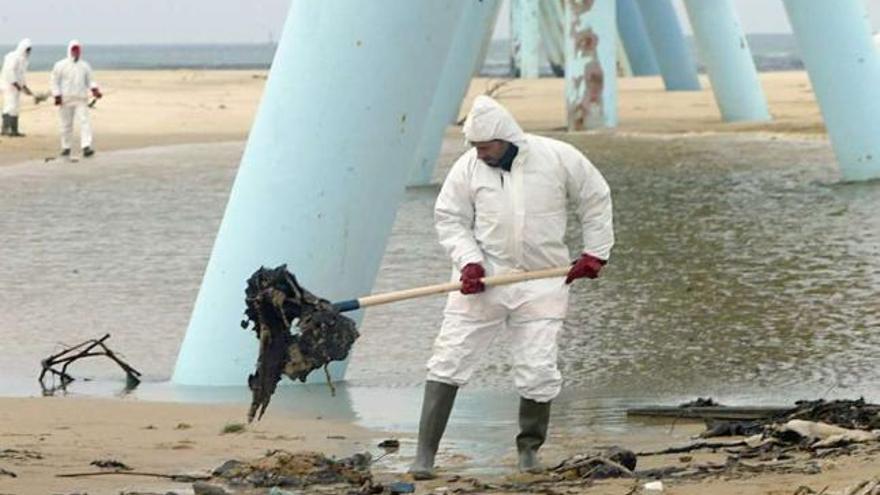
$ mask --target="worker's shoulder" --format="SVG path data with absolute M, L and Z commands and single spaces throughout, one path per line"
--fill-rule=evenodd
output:
M 459 156 L 453 164 L 450 171 L 465 172 L 472 170 L 477 161 L 476 149 L 472 147 Z
M 535 143 L 538 143 L 542 146 L 544 146 L 554 151 L 564 153 L 574 153 L 580 155 L 584 155 L 581 151 L 573 145 L 567 142 L 557 139 L 545 136 L 533 134 L 527 134 L 528 139 Z
M 564 141 L 544 136 L 532 134 L 527 134 L 527 139 L 532 150 L 540 150 L 547 154 L 553 155 L 559 158 L 560 162 L 565 163 L 587 159 L 583 152 L 573 145 Z

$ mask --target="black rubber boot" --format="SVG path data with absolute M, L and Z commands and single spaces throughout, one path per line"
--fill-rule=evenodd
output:
M 416 459 L 408 471 L 417 481 L 435 478 L 433 470 L 435 457 L 457 394 L 458 387 L 444 383 L 433 381 L 426 381 L 420 421 Z
M 519 410 L 519 419 L 520 433 L 515 437 L 519 456 L 519 471 L 524 472 L 539 472 L 541 468 L 537 454 L 539 449 L 546 440 L 550 415 L 551 402 L 537 402 L 529 399 L 521 398 Z
M 9 116 L 10 122 L 10 131 L 9 136 L 14 137 L 25 137 L 25 134 L 19 132 L 18 124 L 19 122 L 19 116 Z
M 70 157 L 71 155 L 71 151 L 69 148 L 65 148 L 60 152 L 60 156 L 63 157 Z
M 0 135 L 7 136 L 11 134 L 11 126 L 10 115 L 4 113 L 2 116 L 2 131 L 0 131 Z
M 83 148 L 82 152 L 84 157 L 88 158 L 89 157 L 93 156 L 95 152 L 92 148 L 87 146 Z

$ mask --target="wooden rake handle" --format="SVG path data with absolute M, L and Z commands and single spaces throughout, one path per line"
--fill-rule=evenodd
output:
M 367 296 L 355 299 L 333 303 L 334 308 L 340 312 L 345 312 L 373 306 L 460 290 L 462 286 L 460 282 L 445 283 Z M 483 284 L 488 287 L 511 284 L 519 282 L 540 279 L 566 276 L 571 267 L 567 266 L 524 272 L 517 272 L 482 278 Z

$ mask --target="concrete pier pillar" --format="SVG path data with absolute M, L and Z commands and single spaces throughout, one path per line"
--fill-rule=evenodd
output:
M 621 39 L 628 58 L 633 76 L 653 76 L 661 74 L 642 16 L 641 10 L 635 0 L 618 0 L 617 5 L 618 12 L 617 17 L 617 24 Z
M 695 60 L 685 41 L 681 26 L 671 0 L 637 0 L 638 6 L 658 64 L 666 89 L 670 91 L 695 91 L 700 89 Z
M 568 127 L 569 131 L 578 131 L 617 126 L 617 76 L 616 57 L 617 53 L 616 0 L 566 0 L 566 74 L 565 81 Z
M 418 145 L 408 186 L 430 185 L 442 144 L 444 133 L 450 122 L 455 120 L 466 92 L 488 31 L 494 23 L 494 19 L 500 4 L 500 0 L 484 0 L 468 5 L 468 12 L 459 20 L 453 40 L 452 48 L 446 58 L 439 84 L 428 114 L 424 130 Z
M 520 53 L 521 49 L 521 28 L 520 18 L 522 11 L 521 0 L 509 0 L 509 17 L 510 39 L 510 77 L 519 78 L 521 74 L 521 70 L 520 63 L 521 57 Z
M 738 17 L 732 0 L 684 0 L 691 23 L 699 53 L 710 79 L 714 95 L 724 121 L 728 122 L 749 121 L 765 121 L 770 119 L 767 103 L 747 40 Z
M 540 11 L 539 0 L 512 0 L 512 6 L 516 5 L 521 10 L 517 17 L 519 24 L 518 32 L 520 40 L 519 57 L 520 77 L 528 79 L 539 78 L 541 46 Z
M 554 74 L 558 77 L 562 77 L 564 73 L 564 0 L 545 0 L 540 2 L 541 26 L 542 44 L 549 63 Z
M 172 379 L 177 384 L 210 386 L 243 385 L 254 369 L 258 345 L 253 333 L 238 326 L 243 313 L 245 281 L 256 268 L 286 263 L 306 288 L 332 301 L 370 293 L 425 124 L 441 75 L 452 41 L 459 20 L 472 2 L 414 2 L 410 0 L 386 0 L 381 8 L 352 9 L 346 0 L 293 0 L 266 85 L 195 304 Z M 330 370 L 337 379 L 344 375 L 345 363 L 334 363 Z
M 880 57 L 872 42 L 870 20 L 865 4 L 862 0 L 784 0 L 784 4 L 821 110 L 844 180 L 857 181 L 880 178 Z

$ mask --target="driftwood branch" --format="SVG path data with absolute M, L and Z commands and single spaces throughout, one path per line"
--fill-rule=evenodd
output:
M 483 95 L 491 97 L 495 99 L 500 99 L 512 90 L 512 88 L 507 86 L 515 80 L 513 79 L 504 79 L 500 80 L 491 80 L 487 83 L 487 87 L 483 94 Z M 463 125 L 467 116 L 463 116 L 456 121 L 456 125 L 459 126 Z
M 737 442 L 721 442 L 717 443 L 707 442 L 701 442 L 679 447 L 673 447 L 658 451 L 638 452 L 636 456 L 649 456 L 673 454 L 691 452 L 695 450 L 712 449 L 718 449 L 734 447 L 741 447 L 747 445 L 745 441 L 741 441 Z
M 203 481 L 211 479 L 211 476 L 193 475 L 174 475 L 159 473 L 132 471 L 97 471 L 93 472 L 84 472 L 60 474 L 54 475 L 59 478 L 68 478 L 111 475 L 124 475 L 150 477 L 156 477 L 184 483 L 191 483 L 197 481 Z
M 105 345 L 105 341 L 109 339 L 110 334 L 106 334 L 99 339 L 91 339 L 49 356 L 41 361 L 42 370 L 39 376 L 39 380 L 44 392 L 51 394 L 55 390 L 55 386 L 47 387 L 44 381 L 48 373 L 53 377 L 59 377 L 61 384 L 59 388 L 64 389 L 67 385 L 75 380 L 67 371 L 67 368 L 77 360 L 91 357 L 104 356 L 115 362 L 126 374 L 126 389 L 130 390 L 136 387 L 140 382 L 141 373 L 120 358 L 110 349 Z

